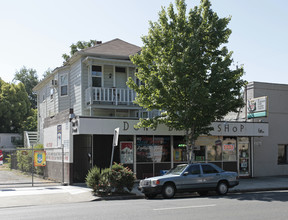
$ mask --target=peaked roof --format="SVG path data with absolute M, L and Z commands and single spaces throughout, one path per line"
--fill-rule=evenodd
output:
M 86 48 L 80 51 L 80 53 L 82 53 L 97 56 L 101 56 L 110 57 L 108 56 L 125 58 L 129 59 L 129 56 L 137 53 L 141 51 L 141 47 L 131 44 L 120 39 L 116 38 L 116 39 L 100 44 L 95 45 L 94 47 Z

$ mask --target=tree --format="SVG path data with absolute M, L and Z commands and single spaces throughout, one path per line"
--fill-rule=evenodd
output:
M 25 87 L 23 83 L 16 84 L 4 82 L 0 77 L 0 122 L 1 120 L 0 127 L 0 133 L 18 133 L 21 129 L 24 120 L 30 115 L 31 105 Z
M 39 82 L 36 70 L 32 69 L 33 68 L 28 69 L 24 66 L 20 69 L 21 70 L 16 72 L 14 77 L 13 82 L 18 81 L 22 82 L 25 86 L 25 88 L 28 94 L 29 99 L 31 103 L 31 107 L 34 109 L 38 108 L 37 107 L 37 95 L 34 91 L 33 93 L 33 89 Z
M 50 68 L 49 68 L 44 72 L 43 77 L 44 78 L 45 78 L 53 73 L 53 70 Z
M 95 40 L 90 40 L 89 42 L 83 41 L 79 41 L 75 44 L 73 44 L 70 46 L 71 50 L 70 51 L 70 55 L 64 54 L 62 56 L 64 60 L 64 63 L 68 61 L 71 57 L 72 56 L 77 52 L 80 50 L 97 45 L 98 42 Z
M 207 0 L 201 0 L 201 4 L 191 9 L 187 15 L 186 11 L 187 7 L 184 0 L 175 0 L 177 11 L 175 14 L 173 4 L 171 3 L 166 12 L 164 7 L 159 14 L 159 18 L 158 22 L 150 22 L 149 32 L 147 36 L 142 37 L 143 46 L 141 54 L 137 54 L 131 58 L 132 62 L 137 65 L 138 69 L 136 76 L 143 83 L 139 87 L 130 77 L 127 84 L 138 93 L 135 102 L 149 111 L 155 109 L 162 111 L 162 115 L 149 119 L 140 119 L 139 127 L 154 127 L 161 123 L 177 130 L 184 130 L 186 135 L 187 154 L 187 159 L 191 162 L 192 158 L 191 153 L 196 139 L 202 134 L 208 134 L 212 129 L 210 123 L 222 119 L 228 112 L 235 111 L 245 103 L 241 97 L 241 90 L 246 82 L 240 78 L 243 76 L 243 67 L 232 70 L 232 54 L 224 44 L 228 42 L 231 31 L 227 26 L 231 18 L 219 18 L 217 14 L 212 11 L 210 2 Z

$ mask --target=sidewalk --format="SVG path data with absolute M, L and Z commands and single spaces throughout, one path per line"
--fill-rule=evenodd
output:
M 71 203 L 86 202 L 98 200 L 105 200 L 109 198 L 102 198 L 92 195 L 91 190 L 83 185 L 81 186 L 50 186 L 44 187 L 8 188 L 0 188 L 0 208 L 28 206 L 46 205 L 53 204 L 60 204 Z M 276 190 L 288 190 L 288 176 L 278 176 L 274 177 L 264 177 L 245 179 L 240 179 L 240 184 L 237 186 L 229 190 L 230 193 L 249 192 Z M 137 183 L 131 192 L 136 195 L 113 198 L 116 199 L 129 199 L 144 198 L 143 194 L 137 190 Z

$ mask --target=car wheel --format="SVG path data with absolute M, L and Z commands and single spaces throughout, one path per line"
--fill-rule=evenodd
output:
M 145 198 L 147 199 L 151 199 L 155 198 L 157 194 L 145 194 Z
M 207 196 L 208 195 L 208 191 L 200 191 L 197 193 L 201 196 Z
M 222 181 L 223 182 L 219 182 L 217 188 L 217 192 L 219 195 L 223 195 L 227 194 L 228 190 L 228 184 L 227 183 Z
M 175 193 L 175 186 L 173 184 L 169 183 L 167 185 L 166 183 L 163 187 L 162 192 L 163 197 L 169 199 L 174 197 Z

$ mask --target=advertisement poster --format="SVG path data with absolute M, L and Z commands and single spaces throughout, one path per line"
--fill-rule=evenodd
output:
M 58 125 L 57 128 L 57 146 L 61 146 L 62 142 L 62 125 Z
M 37 166 L 46 166 L 46 152 L 44 151 L 34 151 L 34 164 L 35 168 Z
M 128 141 L 126 142 L 120 142 L 120 159 L 121 163 L 126 164 L 134 163 L 133 162 L 133 142 L 128 142 Z

